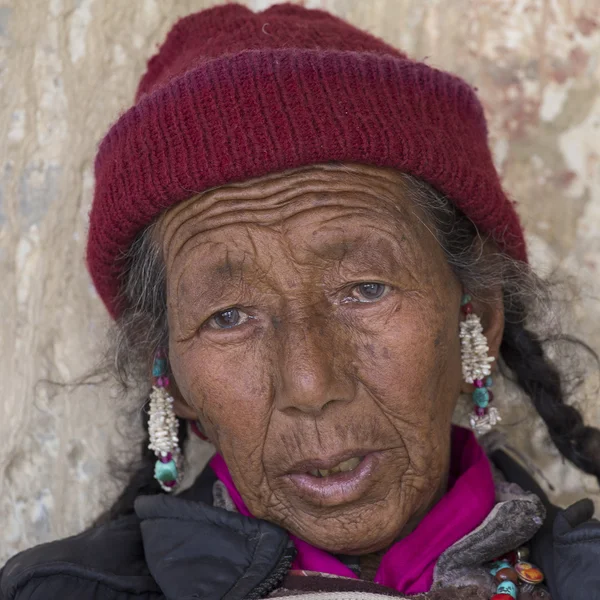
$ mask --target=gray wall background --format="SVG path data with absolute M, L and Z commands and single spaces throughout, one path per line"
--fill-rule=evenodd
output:
M 106 462 L 109 455 L 127 456 L 123 435 L 131 436 L 136 406 L 127 413 L 108 385 L 86 386 L 73 390 L 36 383 L 45 378 L 72 380 L 94 365 L 109 322 L 85 272 L 83 258 L 86 223 L 93 187 L 93 160 L 97 143 L 113 120 L 129 105 L 146 62 L 177 18 L 216 3 L 208 0 L 0 0 L 0 378 L 3 388 L 0 403 L 0 562 L 22 548 L 79 531 L 118 492 Z M 435 66 L 454 71 L 478 87 L 488 115 L 493 152 L 509 193 L 518 201 L 535 264 L 546 271 L 556 269 L 580 288 L 568 296 L 567 328 L 600 351 L 600 9 L 596 0 L 305 0 L 307 7 L 323 7 Z M 563 505 L 587 494 L 600 501 L 597 484 L 561 461 L 529 406 L 509 384 L 499 386 L 496 394 L 504 413 L 504 431 L 544 472 L 555 500 Z M 575 399 L 590 422 L 600 425 L 597 371 L 590 369 Z M 246 3 L 261 10 L 274 2 L 253 0 Z

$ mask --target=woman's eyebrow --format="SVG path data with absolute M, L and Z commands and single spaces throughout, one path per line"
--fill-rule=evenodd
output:
M 310 249 L 320 258 L 327 260 L 336 260 L 347 264 L 351 262 L 358 266 L 368 267 L 385 263 L 407 262 L 407 252 L 403 243 L 407 238 L 403 235 L 399 240 L 390 234 L 382 233 L 378 235 L 371 234 L 352 239 L 343 239 L 335 241 L 327 241 L 322 244 L 313 244 Z
M 219 258 L 195 260 L 183 267 L 176 285 L 179 300 L 178 304 L 187 303 L 193 305 L 214 303 L 225 294 L 232 291 L 237 281 L 236 289 L 243 284 L 244 276 L 248 269 L 247 261 L 227 255 Z

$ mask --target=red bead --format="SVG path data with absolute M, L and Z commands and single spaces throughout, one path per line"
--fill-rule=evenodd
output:
M 482 417 L 486 415 L 487 413 L 487 412 L 486 408 L 477 406 L 475 409 L 475 412 L 478 417 Z
M 491 598 L 490 600 L 514 600 L 514 598 L 509 594 L 499 593 L 501 594 L 494 594 Z
M 472 313 L 473 309 L 473 307 L 471 303 L 469 302 L 462 306 L 462 310 L 465 315 L 468 315 Z
M 164 482 L 164 486 L 167 487 L 171 488 L 175 486 L 177 482 L 175 480 L 171 480 L 171 481 Z
M 517 553 L 513 550 L 510 551 L 497 558 L 494 558 L 494 562 L 498 562 L 502 560 L 504 560 L 512 565 L 513 565 L 517 562 L 518 558 Z
M 480 379 L 474 381 L 474 384 L 476 388 L 480 388 L 484 387 L 484 381 Z

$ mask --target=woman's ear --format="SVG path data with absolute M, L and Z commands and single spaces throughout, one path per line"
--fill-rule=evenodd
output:
M 169 393 L 174 400 L 173 407 L 175 414 L 180 418 L 193 421 L 197 420 L 198 416 L 196 412 L 186 401 L 183 397 L 174 379 L 171 375 L 168 388 Z
M 473 313 L 479 316 L 489 348 L 488 355 L 494 357 L 495 361 L 491 364 L 492 374 L 498 369 L 497 365 L 500 353 L 500 347 L 502 340 L 504 328 L 504 310 L 502 290 L 499 288 L 487 296 L 485 300 L 472 299 Z M 474 386 L 463 381 L 460 392 L 469 394 L 473 392 Z

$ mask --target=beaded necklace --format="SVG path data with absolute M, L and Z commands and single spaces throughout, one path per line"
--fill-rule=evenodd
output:
M 550 594 L 542 584 L 544 576 L 541 570 L 527 561 L 529 557 L 529 551 L 526 547 L 522 547 L 517 550 L 509 553 L 494 561 L 490 566 L 490 572 L 495 578 L 496 583 L 498 584 L 496 592 L 490 600 L 551 600 Z

